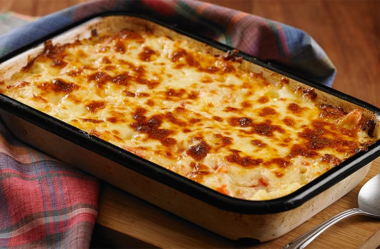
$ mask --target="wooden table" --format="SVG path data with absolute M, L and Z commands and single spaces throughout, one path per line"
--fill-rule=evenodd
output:
M 206 0 L 208 2 L 254 14 L 278 21 L 302 29 L 312 36 L 326 52 L 338 70 L 334 84 L 334 88 L 370 103 L 376 106 L 380 106 L 380 81 L 380 1 L 374 0 L 312 0 L 308 1 L 300 0 Z M 135 247 L 216 248 L 251 247 L 253 243 L 247 242 L 243 245 L 220 237 L 127 194 L 104 183 L 101 194 L 98 219 L 93 238 L 93 247 L 121 247 L 128 248 Z M 376 248 L 380 243 L 380 222 L 364 217 L 352 217 L 337 224 L 322 235 L 307 248 Z M 255 246 L 255 248 L 280 248 L 293 239 L 328 218 L 346 209 L 356 207 L 359 186 L 346 196 L 291 232 L 276 240 Z M 86 0 L 6 0 L 0 11 L 13 11 L 32 16 L 42 16 Z M 380 172 L 380 160 L 375 160 L 369 173 L 364 182 L 374 175 Z

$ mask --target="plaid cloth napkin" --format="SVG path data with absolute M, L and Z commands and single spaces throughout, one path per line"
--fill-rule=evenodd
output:
M 0 37 L 0 56 L 11 52 L 54 31 L 93 15 L 107 11 L 123 11 L 151 16 L 159 20 L 176 26 L 184 30 L 206 38 L 213 39 L 269 62 L 273 61 L 285 67 L 290 68 L 300 76 L 308 78 L 318 83 L 331 86 L 336 72 L 334 67 L 324 52 L 312 38 L 302 31 L 283 24 L 256 16 L 206 3 L 189 0 L 96 0 L 63 10 L 17 28 Z M 98 182 L 93 178 L 71 167 L 29 147 L 13 137 L 0 122 L 0 247 L 84 248 L 89 247 L 92 231 L 97 212 Z

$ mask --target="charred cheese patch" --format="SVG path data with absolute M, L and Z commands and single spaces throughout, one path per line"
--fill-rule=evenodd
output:
M 271 84 L 260 74 L 252 73 L 242 69 L 242 60 L 230 52 L 224 55 L 215 55 L 186 40 L 176 40 L 167 36 L 157 35 L 153 32 L 136 32 L 129 30 L 123 30 L 115 35 L 94 35 L 90 38 L 63 45 L 46 42 L 44 51 L 18 73 L 3 81 L 0 87 L 2 93 L 75 126 L 89 133 L 159 165 L 227 195 L 248 200 L 268 200 L 286 195 L 301 187 L 361 150 L 365 150 L 374 140 L 367 133 L 370 122 L 364 119 L 359 109 L 347 114 L 341 108 L 320 104 L 314 90 L 302 88 L 291 89 L 286 78 L 275 84 Z

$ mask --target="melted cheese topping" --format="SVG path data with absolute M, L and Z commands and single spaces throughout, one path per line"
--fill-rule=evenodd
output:
M 242 60 L 229 53 L 223 56 L 210 53 L 208 49 L 194 42 L 158 35 L 153 32 L 137 32 L 124 30 L 116 35 L 92 36 L 91 38 L 64 45 L 54 45 L 48 41 L 43 52 L 12 78 L 1 82 L 0 88 L 2 93 L 66 122 L 102 139 L 177 173 L 227 195 L 248 200 L 263 200 L 277 198 L 293 192 L 357 152 L 366 148 L 373 141 L 363 129 L 369 126 L 359 109 L 347 114 L 340 108 L 317 103 L 315 90 L 303 88 L 291 89 L 286 78 L 275 84 L 270 84 L 262 75 L 242 70 Z

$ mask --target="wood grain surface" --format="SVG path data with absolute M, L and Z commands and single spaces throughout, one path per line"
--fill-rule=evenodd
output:
M 272 19 L 304 30 L 316 40 L 326 52 L 336 67 L 338 71 L 333 88 L 380 107 L 380 28 L 380 1 L 376 0 L 245 0 L 206 0 L 212 3 Z M 360 185 L 346 196 L 293 231 L 274 241 L 257 245 L 251 241 L 235 242 L 220 237 L 110 186 L 106 184 L 102 188 L 97 225 L 94 233 L 92 247 L 103 248 L 109 247 L 130 248 L 143 248 L 166 247 L 177 248 L 226 248 L 241 247 L 248 248 L 254 246 L 258 248 L 282 248 L 285 244 L 326 219 L 346 209 L 356 207 L 357 197 Z M 344 220 L 332 227 L 313 242 L 308 248 L 376 248 L 380 243 L 380 222 L 364 217 L 357 216 Z M 42 16 L 88 0 L 0 0 L 0 11 L 13 11 L 23 14 L 34 16 Z M 376 160 L 364 182 L 374 175 L 380 172 L 380 160 Z

